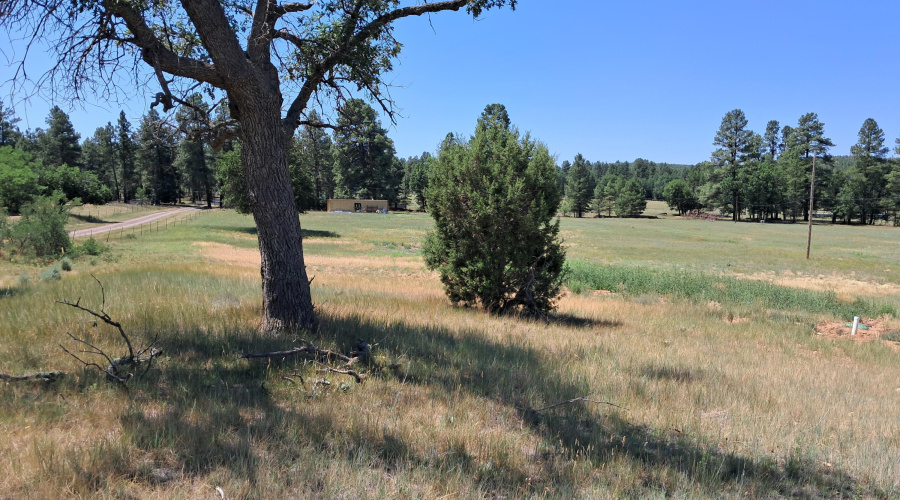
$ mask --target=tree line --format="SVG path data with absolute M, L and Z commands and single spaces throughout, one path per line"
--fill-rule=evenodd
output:
M 888 157 L 885 134 L 873 118 L 866 119 L 859 130 L 857 143 L 850 147 L 850 155 L 832 156 L 833 141 L 825 136 L 824 125 L 815 113 L 807 113 L 799 118 L 796 126 L 782 125 L 776 120 L 769 121 L 762 135 L 747 128 L 748 121 L 742 110 L 736 108 L 725 115 L 713 140 L 714 149 L 709 160 L 693 165 L 657 163 L 639 158 L 631 162 L 590 162 L 578 153 L 571 162 L 563 161 L 559 168 L 559 184 L 565 195 L 561 207 L 562 212 L 578 217 L 593 213 L 603 216 L 636 217 L 646 208 L 646 200 L 665 200 L 673 211 L 683 214 L 693 210 L 718 211 L 734 219 L 808 221 L 810 187 L 814 162 L 816 168 L 813 198 L 813 215 L 830 217 L 832 222 L 872 224 L 879 220 L 893 220 L 895 225 L 900 225 L 900 161 Z M 893 151 L 900 156 L 900 137 Z
M 866 119 L 860 127 L 857 143 L 850 147 L 850 156 L 832 156 L 833 142 L 824 133 L 824 125 L 815 113 L 806 113 L 799 118 L 796 126 L 781 126 L 777 120 L 769 121 L 762 136 L 747 128 L 747 118 L 739 108 L 725 114 L 714 138 L 715 149 L 708 160 L 685 170 L 682 177 L 667 186 L 663 196 L 672 208 L 682 213 L 692 209 L 718 210 L 738 221 L 745 217 L 755 220 L 807 220 L 817 215 L 830 217 L 832 222 L 873 224 L 878 220 L 892 220 L 898 225 L 897 213 L 900 208 L 900 163 L 888 157 L 885 134 L 873 118 Z M 813 214 L 810 214 L 809 195 L 813 183 Z M 894 151 L 900 155 L 900 138 Z
M 250 209 L 241 157 L 241 140 L 229 139 L 213 147 L 209 113 L 220 123 L 228 120 L 227 110 L 211 110 L 198 93 L 169 120 L 151 108 L 135 128 L 121 111 L 116 122 L 97 128 L 91 136 L 82 140 L 66 113 L 56 106 L 51 109 L 46 121 L 48 127 L 22 131 L 14 112 L 0 104 L 0 206 L 15 214 L 36 198 L 59 190 L 68 198 L 96 204 L 111 202 L 165 204 L 185 201 L 204 202 L 210 207 L 219 193 L 225 205 L 249 214 Z M 434 158 L 428 153 L 408 159 L 397 157 L 394 145 L 373 108 L 362 99 L 349 99 L 339 110 L 332 135 L 319 126 L 320 118 L 314 110 L 310 113 L 306 124 L 298 129 L 289 148 L 289 163 L 296 204 L 300 211 L 325 208 L 327 198 L 387 199 L 395 209 L 410 199 L 424 207 L 424 191 L 427 181 L 426 171 Z
M 723 212 L 736 220 L 809 220 L 809 188 L 815 159 L 816 173 L 813 211 L 836 222 L 873 224 L 876 220 L 894 220 L 900 207 L 900 163 L 888 157 L 885 134 L 874 119 L 866 119 L 848 156 L 831 156 L 833 145 L 816 113 L 803 114 L 794 127 L 770 120 L 763 135 L 748 129 L 745 113 L 736 108 L 725 115 L 712 141 L 716 147 L 709 160 L 693 165 L 658 163 L 640 158 L 630 162 L 590 162 L 581 153 L 557 166 L 559 190 L 564 194 L 560 208 L 563 214 L 632 217 L 642 214 L 648 200 L 664 200 L 679 214 L 698 209 Z M 59 191 L 66 197 L 89 203 L 121 202 L 174 203 L 185 199 L 210 205 L 219 193 L 225 205 L 250 213 L 239 140 L 228 140 L 214 149 L 210 143 L 209 107 L 197 93 L 168 121 L 152 108 L 135 128 L 121 111 L 115 124 L 109 122 L 83 141 L 59 106 L 50 110 L 46 129 L 20 131 L 15 113 L 0 104 L 0 206 L 15 214 L 32 199 Z M 295 200 L 298 210 L 323 209 L 328 198 L 387 199 L 393 209 L 410 205 L 427 209 L 426 189 L 438 156 L 429 152 L 407 158 L 400 158 L 373 108 L 362 99 L 349 99 L 340 108 L 331 134 L 321 127 L 320 117 L 313 110 L 293 138 L 288 153 Z M 218 122 L 229 120 L 225 108 L 212 112 Z M 900 154 L 900 138 L 894 151 Z

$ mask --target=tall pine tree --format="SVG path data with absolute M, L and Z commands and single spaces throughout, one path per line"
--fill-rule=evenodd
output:
M 395 151 L 393 141 L 387 137 L 387 132 L 381 125 L 373 108 L 360 99 L 349 99 L 341 109 L 334 141 L 335 153 L 334 170 L 335 196 L 341 198 L 382 199 L 390 199 L 393 194 L 394 202 L 402 178 L 399 171 L 399 164 L 395 162 Z
M 565 193 L 566 199 L 566 209 L 574 214 L 579 219 L 584 213 L 590 211 L 590 204 L 592 196 L 594 192 L 594 180 L 590 172 L 589 163 L 579 152 L 575 157 L 566 177 Z

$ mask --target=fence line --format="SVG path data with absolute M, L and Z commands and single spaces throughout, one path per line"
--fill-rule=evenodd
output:
M 112 239 L 143 236 L 145 231 L 149 235 L 155 232 L 163 231 L 176 228 L 177 226 L 186 224 L 198 218 L 202 214 L 206 214 L 213 209 L 203 209 L 201 210 L 181 212 L 152 221 L 147 222 L 129 227 L 124 227 L 110 230 L 105 232 L 105 235 L 98 235 L 99 239 L 105 236 L 106 243 Z M 94 236 L 92 230 L 88 236 L 72 237 L 73 244 L 77 241 L 84 241 Z M 164 223 L 160 228 L 160 222 Z

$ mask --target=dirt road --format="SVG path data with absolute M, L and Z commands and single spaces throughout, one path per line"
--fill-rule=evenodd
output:
M 70 237 L 76 238 L 102 234 L 116 230 L 129 228 L 150 222 L 173 216 L 178 214 L 190 211 L 198 211 L 202 209 L 192 207 L 187 207 L 178 209 L 159 212 L 116 223 L 69 232 Z

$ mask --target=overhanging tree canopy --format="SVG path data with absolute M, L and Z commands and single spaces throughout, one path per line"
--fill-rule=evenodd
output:
M 315 320 L 303 258 L 300 226 L 292 192 L 287 154 L 294 130 L 306 122 L 311 107 L 328 107 L 360 92 L 378 103 L 390 114 L 394 108 L 384 89 L 383 77 L 402 47 L 394 37 L 392 23 L 401 18 L 464 8 L 475 17 L 491 7 L 515 6 L 516 0 L 453 0 L 407 5 L 398 0 L 315 0 L 308 2 L 188 0 L 175 1 L 101 0 L 9 0 L 0 4 L 0 24 L 14 39 L 20 33 L 32 33 L 30 43 L 46 41 L 58 63 L 37 83 L 82 99 L 91 93 L 108 94 L 116 91 L 135 66 L 147 67 L 160 88 L 155 101 L 167 110 L 178 104 L 187 105 L 186 96 L 198 87 L 225 92 L 233 127 L 212 127 L 210 132 L 222 139 L 236 133 L 242 140 L 241 156 L 252 214 L 258 227 L 263 293 L 262 331 L 275 331 L 292 326 L 310 327 Z M 17 78 L 25 77 L 21 66 Z

